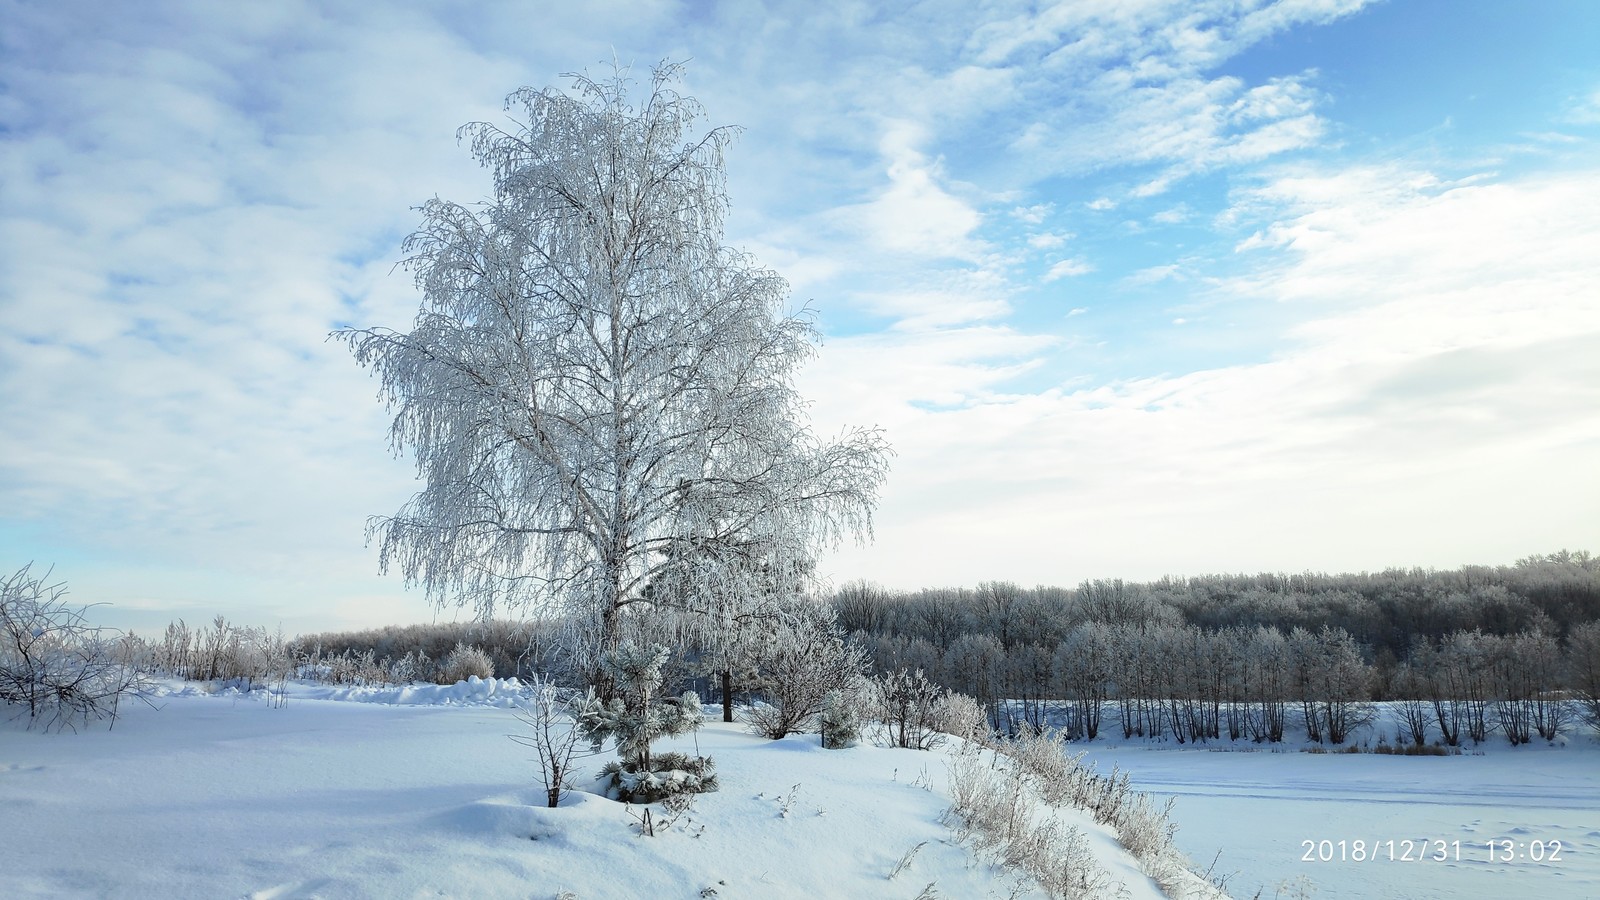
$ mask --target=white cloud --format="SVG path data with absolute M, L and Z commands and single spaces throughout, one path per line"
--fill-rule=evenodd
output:
M 1055 98 L 1012 137 L 1011 149 L 1024 159 L 1017 163 L 1036 177 L 1059 172 L 1079 173 L 1138 161 L 1162 166 L 1162 174 L 1145 182 L 1134 196 L 1154 196 L 1194 173 L 1253 161 L 1318 144 L 1326 130 L 1315 110 L 1320 97 L 1312 85 L 1318 74 L 1313 70 L 1252 85 L 1236 77 L 1212 74 L 1220 63 L 1288 28 L 1325 23 L 1357 11 L 1364 3 L 1281 3 L 1243 11 L 1235 3 L 1162 1 L 1137 4 L 1059 4 L 1035 11 L 1020 11 L 977 28 L 968 42 L 979 61 L 1027 68 L 1013 90 L 1017 95 Z
M 1064 278 L 1087 274 L 1093 271 L 1093 266 L 1084 261 L 1076 259 L 1066 259 L 1057 262 L 1051 266 L 1042 280 L 1047 283 Z
M 1128 284 L 1142 285 L 1155 283 L 1176 278 L 1181 274 L 1181 268 L 1177 263 L 1150 267 L 1136 271 L 1124 279 Z
M 1059 342 L 1051 336 L 1025 334 L 1004 326 L 974 325 L 919 331 L 896 331 L 832 339 L 823 347 L 818 359 L 801 374 L 801 387 L 806 396 L 815 398 L 814 419 L 825 433 L 847 425 L 878 424 L 889 428 L 898 453 L 926 453 L 936 457 L 948 448 L 941 440 L 927 443 L 911 434 L 893 434 L 911 423 L 929 421 L 928 405 L 950 409 L 980 406 L 1001 401 L 1006 395 L 999 390 L 1009 381 L 1040 366 L 1044 354 Z
M 1065 245 L 1074 235 L 1068 234 L 1045 232 L 1030 235 L 1027 240 L 1028 245 L 1035 249 L 1052 249 Z
M 856 302 L 875 314 L 893 319 L 895 329 L 903 331 L 923 331 L 998 319 L 1010 312 L 1010 304 L 993 283 L 986 285 L 983 277 L 954 278 L 949 283 L 918 289 L 864 292 L 855 296 Z
M 1054 212 L 1054 205 L 1050 203 L 1043 203 L 1025 207 L 1016 207 L 1011 212 L 1012 218 L 1027 224 L 1041 224 Z
M 1313 111 L 1315 96 L 1305 82 L 1305 75 L 1289 78 L 1279 78 L 1244 92 L 1228 109 L 1228 117 L 1235 122 L 1274 121 L 1295 118 L 1309 114 Z M 1315 75 L 1314 71 L 1306 75 Z
M 1194 216 L 1194 211 L 1185 203 L 1181 203 L 1176 206 L 1166 209 L 1151 216 L 1152 221 L 1162 224 L 1181 224 Z
M 887 165 L 888 184 L 871 202 L 837 212 L 841 220 L 857 222 L 859 233 L 882 249 L 901 254 L 937 258 L 976 259 L 982 249 L 972 236 L 983 219 L 976 208 L 945 190 L 943 170 L 938 160 L 929 160 L 916 146 L 926 138 L 921 128 L 908 122 L 895 122 L 886 130 L 880 146 Z

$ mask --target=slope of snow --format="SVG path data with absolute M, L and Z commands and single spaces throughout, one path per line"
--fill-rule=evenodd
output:
M 578 898 L 697 897 L 744 898 L 915 897 L 930 883 L 941 898 L 1011 896 L 1012 880 L 959 845 L 938 818 L 947 805 L 943 755 L 867 747 L 822 751 L 814 734 L 769 742 L 732 725 L 709 723 L 697 736 L 661 743 L 711 754 L 717 760 L 721 791 L 701 796 L 687 815 L 652 839 L 639 836 L 632 807 L 580 792 L 558 809 L 546 809 L 530 751 L 505 737 L 522 727 L 504 705 L 520 686 L 487 682 L 441 688 L 357 689 L 291 684 L 288 705 L 277 709 L 262 696 L 180 688 L 159 699 L 160 710 L 133 705 L 111 731 L 95 726 L 72 735 L 28 732 L 15 722 L 0 726 L 0 804 L 7 826 L 0 853 L 4 897 L 555 897 L 566 891 Z M 1133 900 L 1160 894 L 1104 828 L 1072 812 L 1100 859 Z M 891 880 L 896 863 L 920 844 L 904 871 Z

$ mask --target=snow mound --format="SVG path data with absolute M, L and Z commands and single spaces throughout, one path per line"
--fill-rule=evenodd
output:
M 494 796 L 470 803 L 441 815 L 439 824 L 456 833 L 511 837 L 536 841 L 554 841 L 559 844 L 570 829 L 592 827 L 595 819 L 609 815 L 616 816 L 620 805 L 593 794 L 573 791 L 564 794 L 559 808 L 550 808 L 542 791 L 532 790 Z

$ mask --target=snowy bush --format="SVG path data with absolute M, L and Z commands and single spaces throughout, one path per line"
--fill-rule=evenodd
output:
M 35 577 L 30 574 L 31 563 L 0 582 L 0 703 L 20 708 L 28 717 L 30 726 L 41 721 L 45 728 L 75 728 L 76 724 L 101 719 L 115 720 L 122 697 L 139 694 L 144 686 L 144 675 L 134 666 L 134 643 L 117 632 L 87 625 L 84 609 L 72 609 L 62 599 L 66 592 L 64 584 L 46 585 L 47 576 Z
M 494 666 L 487 653 L 480 649 L 459 642 L 454 650 L 440 662 L 438 679 L 439 683 L 448 685 L 468 680 L 472 675 L 486 680 L 494 676 Z
M 881 724 L 889 744 L 893 747 L 929 750 L 943 743 L 944 737 L 940 730 L 942 708 L 946 692 L 927 678 L 921 670 L 910 672 L 902 669 L 882 676 L 874 680 L 875 707 L 874 716 Z
M 698 696 L 690 690 L 678 698 L 658 700 L 654 697 L 662 682 L 661 668 L 670 653 L 665 647 L 642 648 L 627 643 L 601 656 L 602 673 L 613 683 L 619 696 L 603 703 L 592 691 L 574 707 L 579 732 L 598 753 L 608 739 L 615 742 L 620 759 L 601 770 L 608 779 L 613 797 L 629 802 L 653 802 L 675 793 L 712 791 L 717 788 L 710 758 L 692 758 L 679 754 L 663 754 L 653 759 L 650 746 L 657 738 L 682 734 L 697 730 L 703 719 Z
M 199 681 L 222 681 L 236 686 L 242 690 L 251 690 L 264 682 L 280 684 L 288 678 L 295 666 L 296 650 L 279 629 L 273 633 L 260 626 L 239 626 L 218 615 L 209 626 L 189 627 L 183 619 L 169 624 L 159 642 L 147 644 L 147 652 L 151 668 L 175 677 Z
M 853 690 L 862 680 L 867 658 L 861 648 L 848 642 L 838 628 L 834 611 L 829 607 L 807 603 L 786 611 L 766 629 L 765 639 L 756 653 L 757 665 L 756 688 L 767 698 L 768 704 L 754 706 L 745 717 L 753 732 L 777 740 L 792 732 L 808 730 L 819 713 L 828 694 L 836 689 Z
M 975 698 L 956 692 L 948 692 L 940 698 L 936 711 L 937 731 L 966 740 L 987 743 L 991 735 L 989 719 L 981 704 Z
M 435 664 L 420 650 L 408 651 L 403 657 L 388 664 L 388 679 L 395 684 L 405 684 L 418 681 L 433 681 L 432 675 L 436 668 Z
M 657 754 L 649 761 L 647 768 L 631 768 L 622 761 L 612 761 L 602 767 L 602 775 L 606 777 L 615 794 L 615 798 L 626 802 L 653 803 L 679 794 L 711 792 L 717 789 L 714 761 L 708 757 L 698 757 L 673 752 Z

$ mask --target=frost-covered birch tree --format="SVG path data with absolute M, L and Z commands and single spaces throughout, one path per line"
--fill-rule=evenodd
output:
M 793 381 L 797 367 L 814 353 L 816 332 L 807 318 L 787 312 L 788 285 L 781 277 L 722 242 L 727 200 L 722 154 L 735 131 L 723 127 L 696 135 L 702 107 L 674 90 L 677 66 L 657 67 L 642 103 L 632 104 L 626 71 L 602 82 L 575 75 L 573 91 L 520 89 L 506 100 L 510 124 L 470 123 L 458 133 L 493 178 L 493 195 L 473 208 L 437 198 L 422 206 L 423 224 L 403 245 L 423 302 L 410 331 L 347 329 L 336 333 L 381 380 L 380 397 L 394 410 L 391 444 L 414 455 L 424 487 L 394 515 L 370 522 L 384 571 L 395 567 L 439 604 L 471 604 L 482 615 L 507 605 L 559 608 L 578 631 L 576 646 L 588 660 L 617 645 L 619 617 L 633 604 L 663 602 L 645 591 L 653 579 L 686 586 L 674 601 L 706 611 L 738 602 L 773 572 L 799 571 L 815 549 L 870 534 L 872 509 L 887 468 L 888 447 L 877 429 L 849 430 L 830 442 L 813 436 Z

